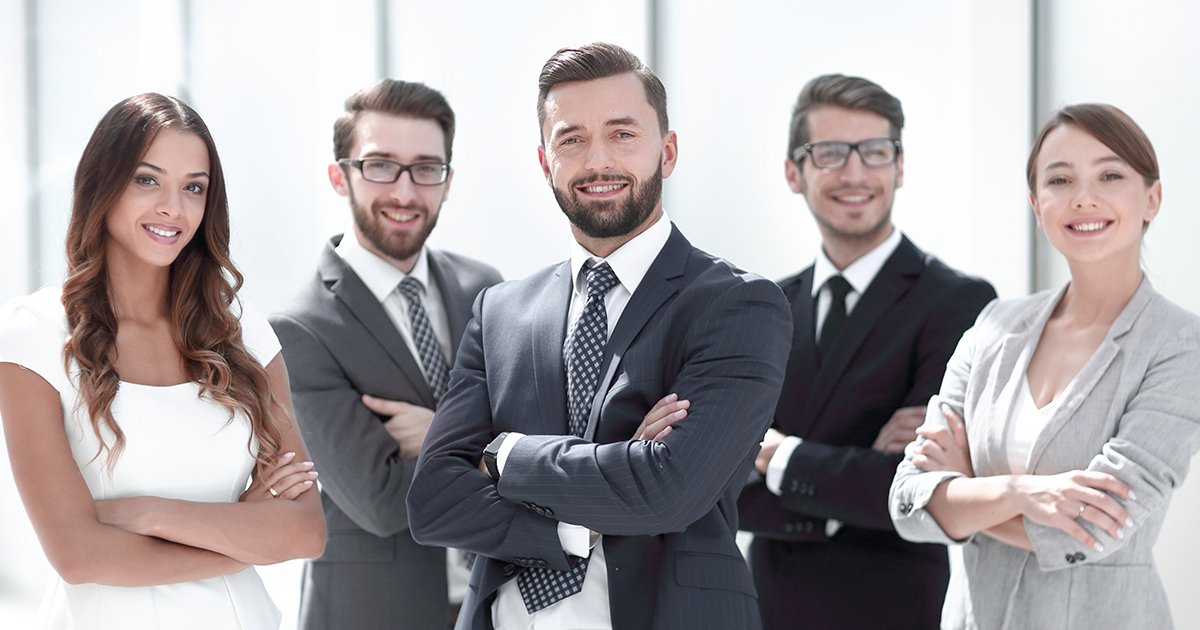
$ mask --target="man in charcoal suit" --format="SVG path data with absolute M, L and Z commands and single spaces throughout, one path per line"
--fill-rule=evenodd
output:
M 289 367 L 297 419 L 320 476 L 329 539 L 323 556 L 306 564 L 303 576 L 300 629 L 443 628 L 455 618 L 465 587 L 466 559 L 461 552 L 416 544 L 409 532 L 405 500 L 418 454 L 434 410 L 448 383 L 448 369 L 469 317 L 471 302 L 483 288 L 501 281 L 495 269 L 465 257 L 424 247 L 452 183 L 451 154 L 455 115 L 440 93 L 420 83 L 384 80 L 351 96 L 334 129 L 334 162 L 327 171 L 334 190 L 349 199 L 354 221 L 344 235 L 333 237 L 320 254 L 317 273 L 285 310 L 271 317 Z M 461 585 L 453 592 L 455 572 Z
M 750 572 L 736 545 L 736 503 L 779 394 L 791 331 L 787 302 L 774 284 L 694 248 L 662 212 L 661 183 L 674 170 L 678 143 L 667 123 L 665 89 L 655 75 L 628 51 L 607 43 L 560 50 L 545 65 L 539 80 L 540 163 L 572 230 L 571 259 L 522 279 L 485 290 L 476 301 L 447 393 L 430 430 L 408 499 L 412 533 L 421 542 L 459 547 L 479 554 L 457 625 L 460 630 L 547 628 L 611 628 L 625 630 L 761 627 Z

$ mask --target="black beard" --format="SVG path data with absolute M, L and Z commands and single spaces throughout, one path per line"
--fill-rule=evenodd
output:
M 574 180 L 566 191 L 552 185 L 553 193 L 562 210 L 572 224 L 590 238 L 611 238 L 628 234 L 642 224 L 651 214 L 661 199 L 662 187 L 662 167 L 661 162 L 654 175 L 639 184 L 625 176 L 595 176 Z M 616 202 L 581 200 L 576 189 L 579 186 L 608 181 L 628 182 L 634 189 L 624 205 L 611 211 Z
M 351 188 L 350 199 L 354 220 L 363 236 L 382 253 L 395 260 L 405 260 L 417 255 L 436 225 L 438 216 L 430 213 L 428 208 L 421 205 L 398 206 L 374 202 L 369 212 L 359 205 Z M 378 220 L 372 221 L 383 207 L 394 207 L 421 212 L 427 221 L 422 230 L 411 237 L 390 232 L 380 225 Z

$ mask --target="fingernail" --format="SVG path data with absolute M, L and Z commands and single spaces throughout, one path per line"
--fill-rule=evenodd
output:
M 949 404 L 943 402 L 943 403 L 940 404 L 940 409 L 944 412 L 951 412 L 952 410 Z
M 668 400 L 673 401 L 678 399 L 678 395 L 676 393 L 672 393 L 667 396 Z
M 1133 523 L 1131 518 L 1127 516 L 1124 522 L 1125 527 L 1132 527 Z
M 1097 541 L 1098 542 L 1093 542 L 1092 547 L 1094 551 L 1098 552 L 1102 552 L 1103 548 L 1101 544 Z
M 311 486 L 313 483 L 313 481 L 309 480 L 305 480 L 307 481 L 302 482 L 302 485 L 307 486 Z
M 673 415 L 677 418 L 681 419 L 686 416 L 686 411 L 684 410 L 675 411 Z
M 690 407 L 690 401 L 688 400 L 683 400 L 678 403 L 679 408 L 686 408 Z
M 293 458 L 296 454 L 293 452 L 288 452 L 284 454 L 283 455 L 281 459 L 285 460 L 289 460 Z
M 313 466 L 313 462 L 309 461 L 306 461 L 299 464 L 303 468 L 310 468 Z
M 310 471 L 308 474 L 315 478 L 316 477 L 318 476 L 318 472 L 314 470 L 315 471 Z
M 1117 529 L 1117 538 L 1119 539 L 1123 539 L 1125 535 L 1125 529 L 1122 527 Z
M 1136 500 L 1136 496 L 1133 490 L 1131 488 L 1128 493 L 1128 498 L 1131 500 Z

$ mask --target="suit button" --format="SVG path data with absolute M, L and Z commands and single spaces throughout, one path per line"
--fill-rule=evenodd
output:
M 1075 554 L 1071 554 L 1070 553 L 1066 554 L 1065 559 L 1069 564 L 1073 564 L 1076 562 L 1076 558 Z
M 511 576 L 515 571 L 516 573 L 517 567 L 513 564 L 506 564 L 503 568 L 503 572 L 505 576 Z
M 813 521 L 805 521 L 803 524 L 803 531 L 806 533 L 811 533 L 814 529 L 814 525 Z
M 898 511 L 903 515 L 908 515 L 911 511 L 911 504 L 905 503 L 900 503 L 898 506 Z
M 791 522 L 784 523 L 784 531 L 789 534 L 794 533 L 795 531 L 795 524 Z
M 799 487 L 799 483 L 797 480 L 793 480 L 791 484 L 790 485 L 790 491 L 793 492 L 797 492 L 797 491 Z
M 1074 555 L 1076 560 L 1082 562 L 1086 560 L 1086 555 L 1081 552 L 1076 552 Z

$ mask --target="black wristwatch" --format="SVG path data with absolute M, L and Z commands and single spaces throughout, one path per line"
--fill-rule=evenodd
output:
M 490 477 L 494 480 L 498 481 L 500 477 L 500 472 L 498 464 L 498 454 L 501 446 L 508 436 L 508 432 L 502 432 L 492 441 L 487 445 L 483 451 L 482 459 Z

